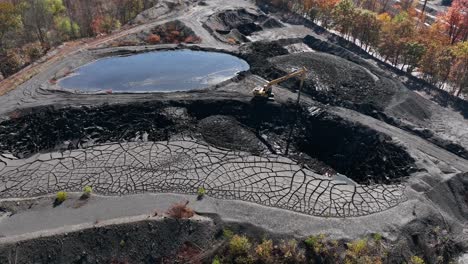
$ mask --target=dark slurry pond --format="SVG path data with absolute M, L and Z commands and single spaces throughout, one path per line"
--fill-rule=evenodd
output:
M 159 51 L 143 53 L 135 55 L 104 58 L 83 66 L 75 70 L 72 75 L 59 80 L 59 86 L 64 89 L 85 92 L 108 91 L 115 93 L 171 92 L 206 88 L 210 86 L 232 78 L 238 73 L 249 69 L 248 63 L 241 59 L 231 55 L 223 53 L 186 50 L 179 51 Z

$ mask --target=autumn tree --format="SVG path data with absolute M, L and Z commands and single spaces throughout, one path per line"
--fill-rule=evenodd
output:
M 373 46 L 377 45 L 379 41 L 380 32 L 381 28 L 381 23 L 378 19 L 377 13 L 367 10 L 358 8 L 355 13 L 355 17 L 354 21 L 352 25 L 351 34 L 354 40 L 359 39 L 361 46 L 367 51 Z
M 452 63 L 452 57 L 450 47 L 446 46 L 441 46 L 434 44 L 429 47 L 421 60 L 421 69 L 424 74 L 424 78 L 431 83 L 435 85 L 445 83 L 448 79 L 449 74 Z
M 363 9 L 368 10 L 373 12 L 377 12 L 379 10 L 380 6 L 380 2 L 377 0 L 356 0 L 354 1 L 357 7 Z
M 78 24 L 74 22 L 71 21 L 69 17 L 65 16 L 60 16 L 54 19 L 55 25 L 56 30 L 57 30 L 61 40 L 64 41 L 64 40 L 68 40 L 72 38 L 78 38 L 80 35 L 80 28 Z
M 378 20 L 380 24 L 386 24 L 391 22 L 392 18 L 388 13 L 383 12 L 378 15 L 377 16 L 377 20 Z
M 402 67 L 401 69 L 403 70 L 405 65 L 407 65 L 407 72 L 411 73 L 415 68 L 419 66 L 420 61 L 426 51 L 426 47 L 422 44 L 416 41 L 408 41 L 408 42 L 404 44 L 402 54 Z
M 406 43 L 412 40 L 415 35 L 415 22 L 413 18 L 409 16 L 407 12 L 402 11 L 390 21 L 383 24 L 381 34 L 380 42 L 378 48 L 379 53 L 383 56 L 385 61 L 389 60 L 394 66 L 398 65 L 402 56 L 405 51 Z
M 356 9 L 352 0 L 342 0 L 335 6 L 332 13 L 333 17 L 334 24 L 336 29 L 340 31 L 344 36 L 349 36 L 351 29 L 352 29 L 356 13 Z
M 161 41 L 161 37 L 158 35 L 154 34 L 150 34 L 147 38 L 147 42 L 151 44 L 159 44 Z
M 303 12 L 301 12 L 305 15 L 308 15 L 309 17 L 312 21 L 316 21 L 318 12 L 318 8 L 317 4 L 315 0 L 304 0 L 303 3 Z
M 439 18 L 445 26 L 446 33 L 450 36 L 451 42 L 453 44 L 458 41 L 464 41 L 468 40 L 468 0 L 454 0 L 451 7 L 445 12 Z
M 468 41 L 464 41 L 458 43 L 450 49 L 454 58 L 454 61 L 450 70 L 450 81 L 456 86 L 456 90 L 455 95 L 458 96 L 463 92 L 468 92 Z
M 80 36 L 80 29 L 79 25 L 75 22 L 74 23 L 66 13 L 66 8 L 62 0 L 45 0 L 45 5 L 48 13 L 53 21 L 53 26 L 56 31 L 55 37 L 57 37 L 53 42 L 59 43 L 66 40 Z
M 33 32 L 34 34 L 43 46 L 49 46 L 48 32 L 58 25 L 64 27 L 68 23 L 64 22 L 66 15 L 65 13 L 66 9 L 64 5 L 62 0 L 26 0 L 21 3 L 20 7 L 22 11 L 22 18 L 23 24 L 25 28 L 26 33 Z M 59 21 L 63 23 L 57 23 L 56 20 L 61 20 Z
M 336 5 L 338 4 L 339 0 L 306 0 L 303 2 L 303 6 L 305 14 L 309 16 L 312 21 L 320 21 L 322 26 L 326 28 L 330 27 L 332 20 L 332 12 Z
M 17 29 L 21 26 L 21 18 L 17 9 L 13 4 L 5 2 L 1 2 L 0 5 L 0 52 L 5 48 L 3 42 L 4 37 L 7 33 Z
M 91 27 L 93 19 L 98 16 L 101 16 L 103 11 L 101 7 L 102 2 L 97 2 L 94 0 L 82 0 L 78 1 L 74 0 L 63 0 L 65 6 L 67 10 L 67 14 L 72 21 L 76 23 L 80 30 L 79 35 L 82 36 L 90 36 L 95 35 Z
M 440 23 L 435 23 L 428 27 L 421 28 L 418 37 L 419 43 L 423 44 L 426 50 L 420 60 L 419 65 L 420 70 L 423 74 L 424 79 L 433 84 L 442 83 L 446 81 L 448 77 L 452 61 L 452 58 L 449 45 L 450 45 L 450 37 L 443 32 L 445 25 L 439 22 Z
M 26 0 L 22 6 L 22 14 L 23 24 L 25 28 L 26 32 L 33 32 L 38 40 L 40 41 L 43 46 L 48 46 L 47 32 L 50 28 L 53 22 L 52 13 L 47 4 L 49 2 L 45 0 Z
M 408 12 L 410 9 L 414 8 L 415 1 L 413 0 L 402 0 L 398 2 L 398 9 L 402 10 L 400 11 L 404 11 Z
M 124 0 L 125 3 L 123 3 L 123 8 L 120 8 L 120 20 L 127 22 L 134 18 L 135 16 L 144 10 L 144 4 L 143 0 Z
M 120 21 L 108 15 L 107 15 L 103 17 L 99 16 L 93 19 L 91 27 L 93 31 L 94 34 L 97 35 L 101 33 L 104 33 L 108 34 L 112 32 L 113 30 L 120 29 L 121 25 Z
M 51 13 L 53 17 L 56 17 L 62 15 L 66 10 L 62 0 L 45 0 L 45 4 L 48 11 L 49 12 Z
M 378 9 L 375 9 L 380 13 L 386 13 L 391 5 L 389 4 L 391 4 L 391 0 L 378 0 Z

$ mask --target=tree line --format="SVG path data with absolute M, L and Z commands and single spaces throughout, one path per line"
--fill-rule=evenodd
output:
M 51 48 L 67 41 L 84 37 L 96 36 L 102 33 L 109 33 L 132 19 L 139 13 L 155 4 L 158 0 L 30 0 L 0 0 L 0 73 L 5 77 L 9 76 L 28 64 L 36 60 Z
M 456 96 L 468 91 L 468 0 L 454 0 L 449 8 L 436 16 L 430 24 L 425 13 L 426 2 L 422 9 L 416 9 L 417 4 L 411 0 L 396 1 L 392 0 L 272 0 L 268 2 L 274 6 L 300 14 L 328 29 L 337 31 L 346 39 L 353 42 L 371 54 L 394 66 L 411 73 L 415 72 L 422 78 L 430 83 L 441 87 L 448 83 Z

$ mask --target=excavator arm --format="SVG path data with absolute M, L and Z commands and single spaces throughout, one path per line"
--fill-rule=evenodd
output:
M 295 77 L 300 76 L 301 76 L 301 83 L 302 85 L 304 79 L 305 79 L 307 73 L 307 69 L 303 66 L 302 68 L 289 74 L 279 78 L 271 81 L 262 87 L 258 87 L 253 90 L 253 93 L 255 97 L 263 97 L 268 98 L 273 97 L 272 88 L 273 85 L 276 85 L 280 83 Z
M 295 77 L 300 76 L 305 76 L 307 71 L 305 68 L 301 68 L 303 69 L 298 70 L 287 75 L 271 81 L 267 84 L 265 85 L 268 86 L 272 86 L 280 83 Z

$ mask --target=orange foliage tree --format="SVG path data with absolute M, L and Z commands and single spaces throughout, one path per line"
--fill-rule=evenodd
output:
M 454 0 L 451 7 L 446 12 L 439 16 L 439 18 L 445 26 L 446 33 L 448 34 L 451 40 L 451 45 L 459 41 L 466 41 L 468 37 L 468 0 Z
M 151 44 L 156 44 L 160 43 L 161 39 L 162 38 L 158 35 L 154 34 L 150 34 L 147 38 L 147 42 Z
M 458 43 L 452 47 L 451 52 L 454 57 L 454 61 L 451 68 L 450 73 L 450 81 L 454 84 L 456 88 L 455 95 L 459 96 L 461 92 L 468 92 L 468 41 L 464 41 Z
M 331 23 L 332 16 L 332 12 L 336 5 L 338 4 L 339 0 L 304 0 L 303 4 L 304 12 L 309 16 L 311 20 L 316 21 L 321 21 L 323 27 L 329 27 Z
M 409 14 L 405 12 L 401 12 L 390 21 L 383 24 L 381 34 L 380 43 L 378 47 L 379 53 L 383 56 L 385 61 L 388 60 L 395 66 L 399 64 L 404 52 L 405 47 L 407 42 L 412 41 L 415 35 L 415 22 Z
M 444 26 L 440 23 L 435 23 L 429 27 L 425 27 L 421 28 L 418 37 L 418 41 L 424 45 L 426 49 L 426 51 L 419 62 L 419 66 L 424 78 L 431 83 L 434 84 L 445 81 L 448 77 L 451 62 L 451 58 L 449 49 L 450 39 L 443 31 Z

